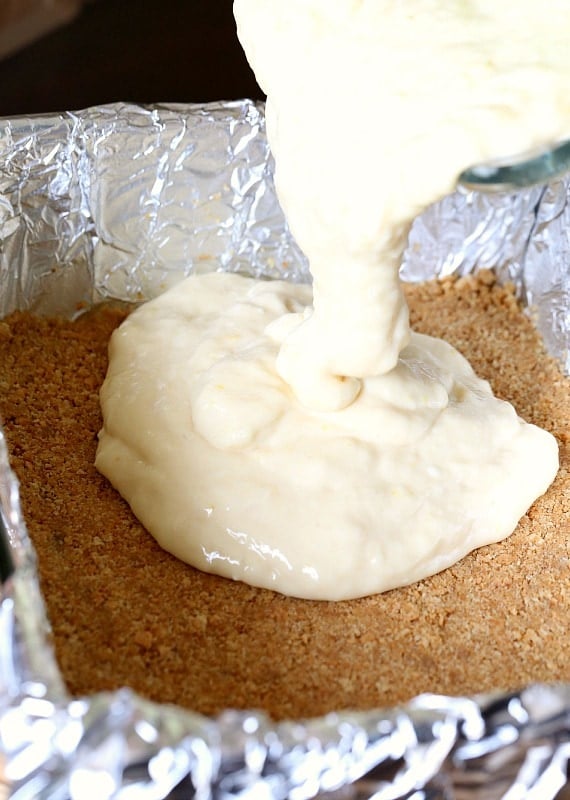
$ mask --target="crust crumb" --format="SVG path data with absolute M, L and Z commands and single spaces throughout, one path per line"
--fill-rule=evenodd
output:
M 275 718 L 311 716 L 342 708 L 363 709 L 396 705 L 424 691 L 461 695 L 497 689 L 509 690 L 534 681 L 570 681 L 567 621 L 570 602 L 570 508 L 569 383 L 546 353 L 532 323 L 520 309 L 512 287 L 501 287 L 486 270 L 478 275 L 405 287 L 414 328 L 421 332 L 445 338 L 468 358 L 479 375 L 490 381 L 497 395 L 512 402 L 521 416 L 553 432 L 561 446 L 561 469 L 553 486 L 524 516 L 514 534 L 505 541 L 476 551 L 448 570 L 412 586 L 360 600 L 333 603 L 297 600 L 199 572 L 164 553 L 136 520 L 125 503 L 93 466 L 100 418 L 98 391 L 106 372 L 108 338 L 127 312 L 103 307 L 70 322 L 17 313 L 0 323 L 0 364 L 1 410 L 14 468 L 20 479 L 24 515 L 39 557 L 40 575 L 61 667 L 71 692 L 78 695 L 128 686 L 152 700 L 176 703 L 209 715 L 228 707 L 264 709 Z

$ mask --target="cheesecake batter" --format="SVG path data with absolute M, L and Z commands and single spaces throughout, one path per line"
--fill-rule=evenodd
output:
M 411 333 L 397 273 L 409 222 L 426 205 L 452 189 L 457 175 L 468 165 L 569 134 L 570 6 L 553 2 L 554 27 L 533 3 L 447 0 L 338 0 L 235 0 L 240 37 L 267 97 L 268 136 L 275 156 L 277 191 L 293 233 L 309 258 L 314 289 L 221 274 L 193 277 L 135 312 L 112 338 L 109 371 L 101 395 L 104 418 L 96 464 L 130 503 L 136 515 L 166 549 L 200 568 L 300 597 L 338 599 L 361 596 L 409 583 L 447 567 L 472 549 L 507 536 L 534 499 L 545 491 L 557 470 L 557 445 L 552 436 L 519 420 L 511 406 L 496 399 L 459 354 L 443 342 Z
M 554 437 L 520 420 L 510 405 L 494 398 L 487 383 L 477 378 L 466 360 L 444 341 L 413 333 L 395 368 L 385 376 L 365 378 L 356 401 L 338 411 L 314 411 L 303 406 L 275 370 L 284 314 L 310 309 L 311 289 L 282 282 L 259 281 L 231 274 L 213 274 L 190 278 L 134 312 L 112 336 L 109 368 L 101 396 L 105 418 L 96 463 L 128 501 L 139 519 L 167 550 L 199 568 L 299 597 L 337 600 L 383 591 L 421 578 L 449 566 L 472 549 L 510 534 L 531 501 L 546 490 L 556 470 L 557 449 Z

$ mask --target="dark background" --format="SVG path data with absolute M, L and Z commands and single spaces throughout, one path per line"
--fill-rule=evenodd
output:
M 0 62 L 0 116 L 79 109 L 120 100 L 148 103 L 161 102 L 196 102 L 250 97 L 256 99 L 263 98 L 237 40 L 231 0 L 90 0 L 73 21 Z

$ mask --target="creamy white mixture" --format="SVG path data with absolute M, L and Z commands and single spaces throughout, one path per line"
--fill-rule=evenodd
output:
M 570 3 L 556 0 L 545 5 L 528 0 L 234 0 L 238 34 L 262 88 L 267 94 L 267 132 L 276 163 L 276 181 L 279 197 L 294 236 L 309 259 L 314 289 L 314 311 L 304 324 L 292 330 L 279 355 L 278 369 L 304 403 L 314 408 L 339 408 L 351 401 L 360 388 L 356 378 L 389 371 L 409 337 L 407 310 L 399 286 L 398 271 L 410 221 L 427 205 L 451 191 L 459 174 L 468 166 L 499 156 L 519 153 L 536 144 L 570 135 Z
M 96 462 L 129 502 L 138 518 L 166 549 L 199 568 L 301 597 L 339 599 L 378 592 L 419 579 L 452 564 L 476 546 L 508 536 L 532 500 L 545 491 L 556 469 L 557 448 L 553 437 L 519 419 L 511 406 L 494 398 L 487 383 L 477 378 L 463 357 L 443 341 L 413 333 L 395 368 L 385 376 L 366 378 L 357 400 L 338 412 L 316 412 L 303 407 L 274 369 L 280 341 L 272 336 L 286 312 L 310 307 L 309 287 L 250 279 L 230 274 L 213 274 L 189 279 L 131 315 L 112 337 L 109 371 L 101 394 L 105 420 Z
M 507 536 L 533 500 L 546 490 L 557 469 L 557 446 L 552 436 L 519 420 L 511 406 L 495 399 L 458 353 L 442 342 L 411 333 L 397 271 L 410 220 L 426 205 L 452 189 L 458 172 L 475 163 L 569 135 L 570 127 L 570 3 L 553 0 L 548 13 L 528 0 L 334 0 L 235 0 L 239 35 L 267 97 L 268 136 L 276 159 L 277 191 L 293 232 L 310 261 L 315 297 L 305 288 L 218 274 L 192 278 L 135 312 L 112 338 L 109 372 L 102 391 L 103 424 L 96 464 L 130 503 L 136 515 L 165 548 L 200 568 L 301 597 L 339 599 L 386 590 L 442 570 L 472 549 Z

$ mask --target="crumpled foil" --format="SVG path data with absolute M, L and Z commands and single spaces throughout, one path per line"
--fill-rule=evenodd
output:
M 170 706 L 152 704 L 128 691 L 70 699 L 57 669 L 35 566 L 35 556 L 20 510 L 17 485 L 0 432 L 0 799 L 84 800 L 188 798 L 230 800 L 305 800 L 318 796 L 331 800 L 409 798 L 414 800 L 549 799 L 570 797 L 570 685 L 533 685 L 513 694 L 462 698 L 422 695 L 404 707 L 273 723 L 260 712 L 228 712 L 211 719 Z M 18 308 L 74 316 L 88 305 L 106 298 L 134 301 L 151 298 L 191 272 L 222 269 L 300 281 L 310 280 L 305 259 L 288 230 L 274 192 L 271 158 L 264 133 L 263 106 L 245 101 L 194 106 L 141 106 L 118 104 L 72 113 L 0 121 L 0 315 Z M 402 266 L 402 279 L 415 281 L 492 266 L 503 281 L 512 281 L 533 314 L 549 349 L 570 372 L 570 225 L 569 180 L 507 196 L 459 191 L 427 210 L 412 226 Z

